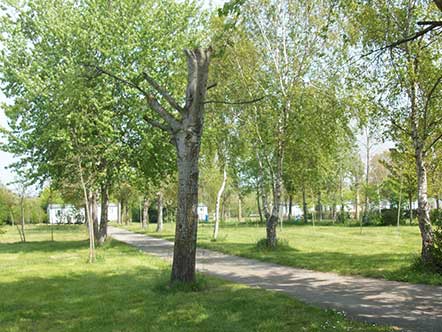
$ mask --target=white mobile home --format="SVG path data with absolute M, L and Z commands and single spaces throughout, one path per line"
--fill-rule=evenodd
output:
M 198 220 L 203 221 L 208 221 L 208 207 L 205 205 L 201 203 L 199 204 L 198 205 L 198 211 L 197 209 L 198 216 Z
M 48 219 L 49 224 L 64 224 L 85 223 L 85 213 L 84 208 L 78 208 L 73 205 L 69 204 L 50 204 L 47 209 Z M 117 221 L 118 217 L 119 209 L 118 205 L 113 203 L 109 203 L 108 208 L 108 221 Z M 101 214 L 101 209 L 98 205 L 98 220 L 100 220 Z

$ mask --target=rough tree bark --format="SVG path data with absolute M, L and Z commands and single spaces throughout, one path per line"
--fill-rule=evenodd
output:
M 213 234 L 213 239 L 216 240 L 218 236 L 219 229 L 220 211 L 220 206 L 221 198 L 224 192 L 227 180 L 227 175 L 226 166 L 224 166 L 223 171 L 223 180 L 220 188 L 217 194 L 215 209 L 215 220 Z
M 322 213 L 323 215 L 322 206 L 322 197 L 320 189 L 318 192 L 318 198 L 317 196 L 318 202 L 317 200 L 318 206 L 318 218 L 317 218 L 320 223 L 322 220 Z
M 293 198 L 293 194 L 289 194 L 289 198 L 288 213 L 288 220 L 290 223 L 292 216 L 292 210 Z
M 90 217 L 91 215 L 91 221 L 93 226 L 94 236 L 95 241 L 98 242 L 99 236 L 99 228 L 98 213 L 97 194 L 95 191 L 91 191 L 89 197 L 89 205 L 91 212 Z
M 85 204 L 85 216 L 87 224 L 89 237 L 89 263 L 91 263 L 95 262 L 96 258 L 95 253 L 95 243 L 93 225 L 91 221 L 91 210 L 89 202 L 89 197 L 87 189 L 85 180 L 83 174 L 83 170 L 80 158 L 78 161 L 78 167 L 80 178 L 80 180 L 83 192 L 83 196 Z
M 142 228 L 144 229 L 148 229 L 149 223 L 149 213 L 150 201 L 148 197 L 144 197 L 143 203 L 142 218 Z
M 157 212 L 158 210 L 157 219 L 157 223 L 156 232 L 162 232 L 163 228 L 163 195 L 162 191 L 159 191 L 157 197 Z
M 174 126 L 173 140 L 175 144 L 177 152 L 178 178 L 179 182 L 178 189 L 178 203 L 174 252 L 171 280 L 182 282 L 193 282 L 195 278 L 196 249 L 198 218 L 197 214 L 199 170 L 198 164 L 204 119 L 204 108 L 210 60 L 211 56 L 211 49 L 185 50 L 188 67 L 188 78 L 185 107 L 181 111 L 182 118 L 178 126 Z
M 144 120 L 151 125 L 169 133 L 172 142 L 176 148 L 178 175 L 178 191 L 175 239 L 171 278 L 171 282 L 195 282 L 195 270 L 196 248 L 198 214 L 197 216 L 199 169 L 198 164 L 204 119 L 204 105 L 210 101 L 205 101 L 206 93 L 208 89 L 207 83 L 212 50 L 197 48 L 184 51 L 187 59 L 188 79 L 186 93 L 185 105 L 181 106 L 170 94 L 145 72 L 142 73 L 143 78 L 149 85 L 175 112 L 170 112 L 161 105 L 160 101 L 154 94 L 135 83 L 96 66 L 92 66 L 98 71 L 111 77 L 117 81 L 133 88 L 143 95 L 147 104 L 154 113 L 162 119 L 159 121 L 153 119 L 146 114 Z
M 427 173 L 424 160 L 424 155 L 422 145 L 417 142 L 415 144 L 415 154 L 418 182 L 418 208 L 417 212 L 419 225 L 422 241 L 421 257 L 423 261 L 429 263 L 432 261 L 431 254 L 431 248 L 433 244 L 433 232 L 430 221 L 429 206 L 428 202 L 427 189 Z
M 107 231 L 108 215 L 109 197 L 109 193 L 108 186 L 102 183 L 101 188 L 101 209 L 100 222 L 98 236 L 97 240 L 100 245 L 104 243 L 107 238 Z

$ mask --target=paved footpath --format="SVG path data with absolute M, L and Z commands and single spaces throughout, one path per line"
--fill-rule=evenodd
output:
M 327 273 L 289 267 L 238 257 L 204 249 L 197 249 L 197 270 L 215 276 L 232 281 L 275 291 L 281 291 L 307 303 L 324 308 L 330 308 L 345 312 L 349 317 L 363 321 L 383 325 L 396 326 L 404 331 L 423 332 L 442 332 L 442 287 L 431 286 L 389 281 L 384 280 L 349 276 L 341 276 L 334 273 Z M 114 227 L 109 227 L 109 233 L 115 239 L 134 246 L 150 254 L 170 260 L 173 253 L 173 242 L 134 233 Z

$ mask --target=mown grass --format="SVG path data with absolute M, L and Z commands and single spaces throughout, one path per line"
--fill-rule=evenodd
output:
M 98 261 L 94 264 L 87 264 L 87 235 L 84 226 L 66 226 L 53 227 L 55 241 L 51 241 L 49 226 L 31 226 L 27 234 L 28 243 L 17 243 L 19 237 L 15 229 L 7 228 L 6 234 L 0 234 L 0 332 L 49 331 L 101 331 L 248 331 L 358 331 L 371 332 L 390 331 L 390 328 L 374 326 L 348 320 L 342 314 L 309 306 L 278 293 L 252 288 L 199 275 L 198 292 L 189 293 L 192 288 L 168 287 L 170 267 L 164 262 L 116 241 L 111 241 L 98 249 Z
M 335 272 L 346 275 L 356 275 L 425 284 L 442 285 L 442 274 L 427 271 L 416 264 L 420 251 L 421 240 L 418 226 L 401 226 L 398 231 L 396 227 L 389 226 L 381 227 L 364 227 L 361 234 L 359 227 L 335 226 L 329 225 L 325 226 L 299 225 L 284 225 L 283 230 L 278 229 L 278 236 L 285 245 L 275 251 L 259 249 L 256 244 L 259 240 L 265 237 L 265 229 L 262 225 L 258 227 L 250 224 L 236 225 L 222 225 L 218 241 L 212 241 L 212 225 L 200 223 L 198 233 L 198 246 L 240 256 L 252 258 L 289 266 L 298 267 L 322 271 Z M 164 231 L 160 234 L 155 232 L 155 227 L 150 227 L 147 231 L 143 231 L 138 223 L 134 223 L 128 226 L 121 226 L 130 230 L 172 240 L 174 236 L 174 224 L 165 224 Z

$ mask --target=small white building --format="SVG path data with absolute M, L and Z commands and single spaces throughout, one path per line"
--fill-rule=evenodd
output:
M 281 217 L 287 217 L 289 213 L 289 210 L 291 210 L 291 216 L 296 219 L 301 218 L 303 214 L 303 210 L 298 205 L 294 204 L 293 203 L 290 209 L 289 204 L 290 203 L 284 202 L 280 204 L 280 207 L 279 212 Z
M 208 207 L 205 205 L 199 202 L 197 211 L 198 215 L 198 220 L 203 221 L 208 221 Z
M 73 205 L 69 204 L 50 204 L 47 209 L 48 221 L 51 224 L 64 224 L 85 223 L 85 213 L 84 208 L 78 208 Z M 119 208 L 118 204 L 113 203 L 109 203 L 108 208 L 108 221 L 118 221 Z M 98 216 L 98 220 L 100 221 L 101 213 L 101 209 L 99 204 L 98 206 L 97 212 Z

